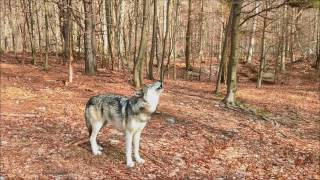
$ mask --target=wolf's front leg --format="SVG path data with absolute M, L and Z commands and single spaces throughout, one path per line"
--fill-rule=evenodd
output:
M 134 163 L 132 159 L 132 145 L 133 133 L 129 131 L 126 131 L 126 141 L 125 139 L 126 143 L 126 163 L 128 167 L 133 167 L 134 165 Z
M 137 163 L 143 164 L 145 162 L 144 159 L 141 158 L 139 152 L 140 139 L 142 130 L 137 130 L 139 131 L 135 132 L 133 139 L 134 151 L 134 156 Z

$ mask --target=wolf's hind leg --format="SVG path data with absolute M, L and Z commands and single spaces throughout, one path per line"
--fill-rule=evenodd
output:
M 102 147 L 98 145 L 96 139 L 99 132 L 103 125 L 103 123 L 101 122 L 94 122 L 92 125 L 92 132 L 90 138 L 90 140 L 92 152 L 95 155 L 100 155 L 102 154 L 101 149 L 102 151 Z

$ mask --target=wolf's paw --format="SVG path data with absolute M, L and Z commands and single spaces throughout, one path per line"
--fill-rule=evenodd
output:
M 137 158 L 136 161 L 136 162 L 140 164 L 144 164 L 145 160 L 141 158 Z
M 99 150 L 96 150 L 92 152 L 94 153 L 92 154 L 97 155 L 101 155 L 103 153 Z
M 98 150 L 102 151 L 103 149 L 103 147 L 99 145 L 98 146 Z
M 131 168 L 134 167 L 135 163 L 133 161 L 129 161 L 126 163 L 127 167 Z

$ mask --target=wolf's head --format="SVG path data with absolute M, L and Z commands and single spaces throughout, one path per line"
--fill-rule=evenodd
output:
M 144 87 L 139 94 L 143 97 L 143 99 L 147 102 L 149 106 L 149 110 L 151 113 L 155 111 L 159 101 L 159 98 L 161 94 L 163 91 L 163 83 L 162 81 L 158 81 L 152 84 L 145 85 Z

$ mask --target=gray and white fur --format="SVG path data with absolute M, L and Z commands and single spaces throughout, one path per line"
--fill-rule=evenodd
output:
M 124 96 L 114 95 L 111 94 L 94 96 L 90 98 L 86 105 L 85 116 L 86 123 L 89 133 L 92 152 L 95 155 L 101 155 L 103 148 L 99 145 L 97 143 L 96 139 L 99 132 L 107 123 L 111 123 L 116 128 L 125 132 L 126 156 L 126 163 L 128 167 L 133 167 L 134 163 L 132 159 L 132 144 L 133 146 L 135 162 L 143 164 L 144 160 L 139 156 L 139 146 L 141 133 L 147 123 L 151 118 L 151 114 L 156 111 L 160 95 L 163 91 L 163 83 L 159 81 L 157 82 L 146 86 L 134 96 L 129 98 Z

